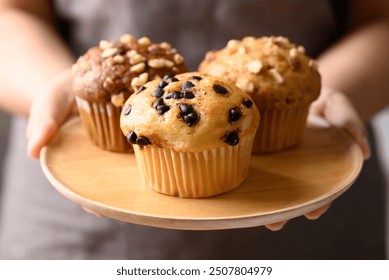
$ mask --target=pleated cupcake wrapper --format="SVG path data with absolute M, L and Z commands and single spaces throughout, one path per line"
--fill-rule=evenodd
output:
M 260 122 L 253 145 L 253 153 L 263 153 L 283 150 L 294 146 L 300 143 L 302 140 L 306 123 L 309 107 L 309 103 L 308 105 L 297 108 L 279 110 L 275 109 L 270 110 L 260 109 Z
M 117 107 L 110 103 L 90 102 L 82 98 L 76 97 L 77 104 L 82 122 L 90 138 L 94 144 L 106 150 L 121 152 L 132 151 L 132 146 L 127 141 L 122 132 L 120 126 L 120 116 L 122 107 Z
M 191 198 L 207 197 L 219 194 L 233 189 L 240 185 L 246 177 L 248 173 L 251 155 L 252 144 L 254 136 L 243 138 L 240 143 L 233 147 L 229 146 L 202 152 L 177 152 L 173 150 L 161 148 L 151 145 L 141 147 L 134 144 L 134 150 L 139 169 L 140 169 L 147 185 L 156 191 L 167 195 Z

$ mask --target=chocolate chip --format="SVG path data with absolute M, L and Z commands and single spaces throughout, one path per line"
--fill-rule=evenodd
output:
M 150 140 L 147 138 L 143 136 L 141 136 L 136 139 L 136 144 L 140 146 L 145 146 L 151 144 Z
M 202 77 L 198 76 L 192 76 L 191 79 L 194 79 L 199 81 L 202 80 Z
M 164 99 L 161 98 L 157 99 L 157 101 L 155 101 L 152 105 L 152 107 L 156 109 L 157 107 L 161 105 L 165 105 L 163 100 Z
M 237 107 L 233 108 L 229 110 L 228 118 L 229 122 L 237 121 L 238 120 L 242 117 L 242 113 L 240 109 Z
M 191 99 L 195 98 L 195 94 L 194 96 L 193 92 L 185 91 L 183 93 L 182 91 L 181 98 L 190 99 Z
M 125 109 L 124 111 L 123 109 L 123 115 L 127 115 L 131 112 L 132 108 L 132 106 L 130 103 Z
M 170 83 L 179 81 L 177 78 L 173 77 L 171 79 L 170 77 L 167 81 Z
M 237 130 L 233 130 L 235 131 L 228 132 L 222 137 L 223 141 L 227 143 L 228 145 L 232 146 L 236 146 L 239 142 L 239 135 Z
M 137 89 L 136 94 L 138 94 L 142 91 L 148 88 L 146 88 L 146 87 L 142 85 L 142 86 Z
M 137 136 L 135 132 L 134 131 L 130 131 L 128 135 L 127 136 L 127 141 L 132 144 L 136 144 Z
M 170 75 L 165 75 L 163 78 L 163 80 L 167 81 L 172 78 L 174 77 Z
M 163 80 L 161 80 L 158 84 L 158 86 L 157 87 L 162 89 L 168 85 L 168 83 Z
M 170 106 L 166 105 L 162 104 L 164 105 L 158 105 L 156 108 L 156 109 L 160 115 L 161 115 L 170 110 Z
M 183 118 L 185 122 L 188 126 L 191 126 L 197 122 L 199 118 L 196 112 L 192 112 L 186 115 L 185 114 Z
M 181 112 L 181 116 L 186 124 L 189 126 L 191 126 L 198 122 L 199 118 L 198 114 L 196 113 L 191 105 L 187 104 L 179 104 L 179 108 Z
M 165 75 L 163 78 L 163 80 L 169 83 L 180 81 L 178 79 L 170 75 Z
M 185 115 L 189 114 L 189 113 L 193 112 L 193 107 L 191 105 L 187 104 L 179 104 L 179 108 L 182 114 Z
M 182 91 L 186 91 L 184 90 L 191 88 L 195 86 L 192 82 L 188 81 L 187 81 L 183 83 L 182 86 Z
M 224 87 L 220 85 L 215 84 L 213 85 L 213 89 L 214 89 L 216 93 L 221 94 L 227 94 L 228 92 L 228 90 Z
M 248 108 L 251 108 L 253 104 L 253 102 L 249 99 L 243 99 L 242 103 L 244 103 L 242 104 Z
M 172 99 L 170 98 L 176 99 L 180 99 L 181 97 L 181 92 L 177 91 L 172 91 L 174 92 L 169 92 L 165 97 L 165 99 Z
M 164 90 L 161 88 L 157 88 L 152 94 L 152 96 L 159 98 L 160 97 L 164 94 Z

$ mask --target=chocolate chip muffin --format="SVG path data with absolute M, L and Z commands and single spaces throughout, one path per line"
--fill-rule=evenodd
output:
M 303 47 L 294 44 L 284 37 L 263 37 L 259 38 L 247 37 L 242 40 L 230 40 L 225 48 L 221 50 L 208 52 L 205 58 L 199 67 L 199 71 L 219 77 L 224 77 L 251 95 L 260 112 L 261 120 L 253 146 L 253 152 L 270 152 L 283 150 L 294 146 L 301 142 L 306 122 L 309 106 L 318 96 L 320 92 L 321 80 L 315 61 L 306 55 Z
M 160 78 L 168 74 L 175 74 L 188 71 L 181 56 L 168 42 L 156 43 L 151 42 L 149 38 L 144 37 L 137 40 L 133 36 L 126 34 L 117 41 L 109 41 L 101 40 L 99 46 L 90 48 L 84 55 L 79 58 L 73 67 L 74 77 L 73 89 L 82 121 L 93 143 L 106 150 L 121 152 L 131 150 L 131 145 L 127 142 L 120 129 L 120 114 L 125 101 L 145 83 L 156 78 Z
M 249 95 L 231 83 L 223 79 L 195 72 L 171 76 L 167 76 L 145 84 L 133 95 L 127 101 L 121 114 L 121 127 L 124 134 L 133 146 L 138 165 L 145 178 L 146 183 L 154 190 L 164 194 L 182 197 L 206 197 L 222 193 L 237 187 L 247 176 L 251 154 L 252 144 L 259 121 L 259 113 L 253 101 Z

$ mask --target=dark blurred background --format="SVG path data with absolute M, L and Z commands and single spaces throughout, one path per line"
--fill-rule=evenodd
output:
M 3 167 L 2 169 L 3 164 L 3 160 L 7 145 L 8 138 L 9 120 L 9 116 L 0 110 L 0 192 L 1 190 L 1 180 L 3 172 Z M 1 192 L 0 195 L 1 197 Z

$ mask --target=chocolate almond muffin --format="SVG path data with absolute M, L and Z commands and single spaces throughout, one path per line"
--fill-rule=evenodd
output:
M 146 83 L 140 91 L 129 98 L 124 106 L 121 118 L 121 127 L 124 134 L 133 146 L 138 165 L 147 183 L 152 189 L 165 194 L 183 197 L 206 197 L 222 193 L 237 187 L 247 176 L 251 153 L 253 139 L 259 122 L 259 112 L 249 95 L 231 83 L 225 80 L 196 72 L 174 75 Z
M 168 74 L 175 74 L 187 71 L 183 58 L 168 42 L 156 43 L 151 42 L 149 38 L 143 37 L 138 40 L 131 35 L 125 34 L 117 41 L 109 41 L 101 40 L 99 46 L 90 48 L 83 56 L 79 57 L 73 68 L 74 77 L 73 88 L 82 121 L 93 143 L 106 150 L 121 152 L 131 150 L 131 146 L 122 135 L 120 128 L 120 114 L 125 101 L 145 83 L 156 78 L 160 78 Z
M 321 85 L 321 79 L 315 61 L 305 54 L 304 47 L 293 44 L 286 37 L 264 37 L 258 38 L 246 37 L 242 40 L 230 40 L 225 48 L 218 51 L 209 51 L 199 67 L 199 71 L 219 77 L 223 77 L 234 83 L 243 90 L 250 94 L 258 108 L 261 116 L 261 121 L 253 147 L 253 152 L 270 152 L 283 150 L 301 143 L 310 104 L 319 96 Z

